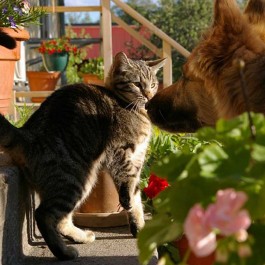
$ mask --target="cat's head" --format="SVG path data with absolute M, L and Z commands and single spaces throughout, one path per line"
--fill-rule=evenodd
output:
M 166 59 L 161 59 L 153 61 L 133 60 L 128 58 L 124 52 L 119 52 L 115 57 L 106 82 L 106 86 L 110 89 L 121 99 L 126 103 L 132 107 L 139 108 L 144 108 L 146 103 L 156 94 L 158 87 L 158 81 L 156 75 L 157 71 L 164 65 L 164 60 Z

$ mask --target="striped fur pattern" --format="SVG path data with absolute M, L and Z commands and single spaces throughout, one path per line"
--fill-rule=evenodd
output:
M 11 156 L 20 169 L 27 180 L 40 196 L 41 202 L 35 213 L 36 222 L 41 233 L 52 253 L 60 260 L 75 259 L 78 255 L 76 249 L 65 244 L 60 234 L 79 243 L 91 242 L 96 238 L 92 231 L 84 231 L 74 226 L 72 222 L 73 211 L 77 208 L 90 192 L 97 179 L 98 171 L 104 167 L 111 173 L 118 191 L 121 205 L 128 211 L 131 231 L 134 237 L 144 224 L 143 210 L 141 202 L 140 192 L 138 188 L 140 174 L 151 132 L 151 126 L 144 107 L 145 103 L 156 93 L 157 87 L 156 71 L 164 64 L 161 60 L 153 62 L 133 61 L 127 58 L 124 53 L 120 53 L 116 56 L 108 78 L 108 89 L 97 86 L 80 84 L 65 86 L 55 92 L 43 102 L 39 109 L 34 113 L 21 129 L 14 128 L 1 114 L 0 119 L 0 143 Z

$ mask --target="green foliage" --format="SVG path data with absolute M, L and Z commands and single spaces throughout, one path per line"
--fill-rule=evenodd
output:
M 39 24 L 39 18 L 45 14 L 47 13 L 41 8 L 35 6 L 31 6 L 29 1 L 25 0 L 0 0 L 0 27 L 10 27 L 15 28 L 28 26 L 30 24 Z
M 68 64 L 66 70 L 66 74 L 67 82 L 71 84 L 81 82 L 82 80 L 78 73 L 78 65 L 82 63 L 86 56 L 86 52 L 85 51 L 80 49 L 80 50 L 77 51 L 77 53 L 70 53 L 69 55 L 69 59 Z
M 167 178 L 171 186 L 163 191 L 153 200 L 153 204 L 156 214 L 153 220 L 149 221 L 144 228 L 139 234 L 138 245 L 140 249 L 140 259 L 142 264 L 146 265 L 153 252 L 154 248 L 172 240 L 182 234 L 182 225 L 190 208 L 197 203 L 199 203 L 205 206 L 212 202 L 218 189 L 231 188 L 243 191 L 248 195 L 248 199 L 246 207 L 252 219 L 254 224 L 249 231 L 253 240 L 255 247 L 261 248 L 262 239 L 259 235 L 259 231 L 263 236 L 265 229 L 264 221 L 265 209 L 264 205 L 265 197 L 265 119 L 263 115 L 259 114 L 252 114 L 256 130 L 256 139 L 252 140 L 249 125 L 248 115 L 244 114 L 235 119 L 228 121 L 222 120 L 218 121 L 216 128 L 204 128 L 198 131 L 192 145 L 182 139 L 182 146 L 181 151 L 177 148 L 161 157 L 152 165 L 151 170 L 158 176 Z M 258 255 L 257 257 L 253 255 L 244 261 L 248 265 L 260 265 L 265 263 L 265 255 Z M 231 255 L 231 264 L 240 264 L 241 261 L 236 254 Z M 170 236 L 169 236 L 162 230 L 170 226 Z M 253 247 L 254 253 L 258 252 Z M 171 229 L 175 226 L 175 231 Z
M 67 82 L 71 84 L 76 83 L 78 83 L 82 81 L 82 77 L 80 76 L 79 71 L 78 65 L 79 65 L 86 59 L 87 55 L 87 48 L 79 48 L 75 53 L 71 52 L 69 54 L 69 59 L 66 71 L 66 74 Z M 69 26 L 66 30 L 66 36 L 69 38 L 89 38 L 90 36 L 89 34 L 85 33 L 85 30 L 83 30 L 79 33 L 78 34 L 70 27 Z
M 177 135 L 169 134 L 165 132 L 160 130 L 156 127 L 154 127 L 152 137 L 150 141 L 149 146 L 146 157 L 146 161 L 144 165 L 144 167 L 142 171 L 141 182 L 141 186 L 142 188 L 147 186 L 147 184 L 149 177 L 151 173 L 151 166 L 158 161 L 163 157 L 168 154 L 177 152 L 178 149 L 179 135 Z
M 188 0 L 159 0 L 155 3 L 149 0 L 144 1 L 134 0 L 128 0 L 127 3 L 155 25 L 188 50 L 192 50 L 201 37 L 201 34 L 211 22 L 213 1 L 211 0 L 198 0 L 194 1 Z M 172 56 L 173 66 L 173 75 L 175 80 L 179 77 L 181 70 L 181 66 L 185 59 L 180 54 L 173 50 Z M 116 8 L 114 12 L 129 24 L 134 24 L 139 26 L 135 21 L 125 13 Z M 158 47 L 162 47 L 162 41 L 153 35 L 150 40 Z
M 7 119 L 11 122 L 10 123 L 19 128 L 22 127 L 32 114 L 33 114 L 34 110 L 34 105 L 30 106 L 27 106 L 25 105 L 21 107 L 16 106 L 17 116 L 18 114 L 19 119 L 16 121 L 12 120 L 14 119 Z
M 92 58 L 85 60 L 82 61 L 78 66 L 79 73 L 88 74 L 94 74 L 98 76 L 102 81 L 104 77 L 104 67 L 103 58 L 99 57 L 97 58 Z

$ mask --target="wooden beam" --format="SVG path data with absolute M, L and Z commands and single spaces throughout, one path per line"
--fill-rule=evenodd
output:
M 163 41 L 163 58 L 166 58 L 165 64 L 163 68 L 163 83 L 164 87 L 170 86 L 172 83 L 172 50 L 170 44 L 167 43 L 169 42 Z
M 118 24 L 123 28 L 131 35 L 136 39 L 143 44 L 148 48 L 155 54 L 159 57 L 162 57 L 162 51 L 154 45 L 149 41 L 146 39 L 135 30 L 126 23 L 123 20 L 116 16 L 112 13 L 112 20 Z
M 185 57 L 188 57 L 190 54 L 191 53 L 173 39 L 166 34 L 145 18 L 137 12 L 127 4 L 119 0 L 111 0 L 118 6 L 135 19 L 150 30 L 159 37 L 163 40 L 167 42 L 175 49 L 181 54 Z
M 110 4 L 110 0 L 101 0 L 102 12 L 101 21 L 101 25 L 102 45 L 102 51 L 104 63 L 104 79 L 106 79 L 112 63 L 113 52 L 112 47 L 112 24 L 111 17 Z
M 53 93 L 55 91 L 16 91 L 14 92 L 14 96 L 15 98 L 19 97 L 23 97 L 27 98 L 32 97 L 47 97 Z
M 50 13 L 54 13 L 71 12 L 101 12 L 102 10 L 101 6 L 45 6 L 41 7 L 47 12 Z

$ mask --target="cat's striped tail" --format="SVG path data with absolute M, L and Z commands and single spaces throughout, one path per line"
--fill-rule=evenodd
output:
M 5 47 L 9 49 L 12 49 L 16 47 L 16 43 L 15 39 L 10 36 L 4 32 L 0 30 L 0 45 Z
M 21 129 L 17 128 L 10 123 L 1 113 L 0 116 L 0 146 L 8 153 L 13 157 L 23 153 L 23 149 L 27 147 L 27 143 L 25 135 Z

